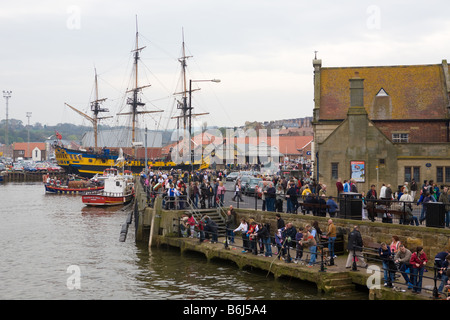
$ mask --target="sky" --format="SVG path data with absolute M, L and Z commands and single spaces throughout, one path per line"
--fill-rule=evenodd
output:
M 99 98 L 108 98 L 103 104 L 112 116 L 126 109 L 126 91 L 131 88 L 132 52 L 135 45 L 136 16 L 139 34 L 139 46 L 145 47 L 141 52 L 139 85 L 151 85 L 142 91 L 147 110 L 164 111 L 147 115 L 141 118 L 141 125 L 153 129 L 170 129 L 176 127 L 176 101 L 181 97 L 172 95 L 179 90 L 181 68 L 178 59 L 182 54 L 182 37 L 184 33 L 188 68 L 187 80 L 193 80 L 192 104 L 196 113 L 209 113 L 193 120 L 196 127 L 201 125 L 234 127 L 243 125 L 247 121 L 267 121 L 313 116 L 313 72 L 312 61 L 316 52 L 324 67 L 430 64 L 437 64 L 450 57 L 450 20 L 447 15 L 447 1 L 373 1 L 358 0 L 336 1 L 270 0 L 131 0 L 127 1 L 105 0 L 3 0 L 0 5 L 0 91 L 12 91 L 7 117 L 28 123 L 27 112 L 31 112 L 30 123 L 53 125 L 58 123 L 89 124 L 84 118 L 67 107 L 67 103 L 90 115 L 89 104 L 94 98 L 94 69 L 98 73 Z M 6 98 L 0 104 L 0 120 L 6 118 Z M 119 124 L 121 120 L 115 117 L 101 122 L 110 125 Z M 221 79 L 220 83 L 197 80 Z

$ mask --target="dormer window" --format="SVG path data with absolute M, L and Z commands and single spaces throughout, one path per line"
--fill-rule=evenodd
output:
M 395 143 L 408 143 L 409 139 L 409 134 L 407 133 L 392 133 L 392 142 Z

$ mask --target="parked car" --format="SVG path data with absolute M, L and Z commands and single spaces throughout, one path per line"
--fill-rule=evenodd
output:
M 237 172 L 232 172 L 226 176 L 226 181 L 234 181 L 239 177 L 239 173 Z
M 63 172 L 64 170 L 63 168 L 57 165 L 50 165 L 47 169 L 48 172 Z
M 35 172 L 37 171 L 36 166 L 36 165 L 32 163 L 28 163 L 24 165 L 24 170 L 27 172 Z
M 12 166 L 12 171 L 20 171 L 20 172 L 24 171 L 24 169 L 23 165 L 18 163 L 14 163 L 13 168 Z
M 264 180 L 260 178 L 251 178 L 247 184 L 246 184 L 244 189 L 243 187 L 243 192 L 245 195 L 249 195 L 254 196 L 256 192 L 258 184 L 261 180 L 262 181 Z

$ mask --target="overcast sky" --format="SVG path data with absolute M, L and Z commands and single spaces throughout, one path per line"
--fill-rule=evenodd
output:
M 52 125 L 63 122 L 89 125 L 84 119 L 63 104 L 67 103 L 89 113 L 89 102 L 94 99 L 94 66 L 99 74 L 99 98 L 108 98 L 104 104 L 113 115 L 123 109 L 124 93 L 129 87 L 132 60 L 131 51 L 135 44 L 135 19 L 137 14 L 141 46 L 147 46 L 141 53 L 140 85 L 152 85 L 143 91 L 148 110 L 165 110 L 145 117 L 147 128 L 173 128 L 176 124 L 175 120 L 169 120 L 176 112 L 174 93 L 179 79 L 182 33 L 184 28 L 187 55 L 192 56 L 188 61 L 188 79 L 197 80 L 221 79 L 220 83 L 201 82 L 194 86 L 202 89 L 193 93 L 194 112 L 209 112 L 208 116 L 199 117 L 194 123 L 222 126 L 241 126 L 246 121 L 263 121 L 312 116 L 313 102 L 313 72 L 312 61 L 315 51 L 325 67 L 425 64 L 437 64 L 450 56 L 450 22 L 447 11 L 448 1 L 363 1 L 237 0 L 144 0 L 140 1 L 86 0 L 46 0 L 3 0 L 0 5 L 0 89 L 13 91 L 9 103 L 9 117 L 27 122 L 26 112 L 32 112 L 30 122 Z M 0 119 L 6 118 L 4 98 L 0 104 Z M 108 124 L 113 124 L 115 120 L 104 120 Z

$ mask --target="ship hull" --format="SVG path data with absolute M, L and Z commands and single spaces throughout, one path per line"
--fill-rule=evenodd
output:
M 81 194 L 86 192 L 90 192 L 94 191 L 101 190 L 105 187 L 101 186 L 97 187 L 75 188 L 62 187 L 54 186 L 49 184 L 45 184 L 45 189 L 47 193 L 71 194 Z
M 55 149 L 55 154 L 58 165 L 64 169 L 65 173 L 70 174 L 75 174 L 87 178 L 91 178 L 97 174 L 102 175 L 105 169 L 116 167 L 116 162 L 118 155 L 104 152 L 102 153 L 95 153 L 86 151 L 74 150 L 57 146 Z M 209 167 L 205 164 L 195 163 L 193 165 L 187 164 L 177 164 L 170 161 L 166 162 L 162 161 L 147 161 L 147 164 L 150 170 L 160 170 L 164 171 L 169 170 L 180 170 L 187 171 L 202 169 Z M 135 175 L 140 174 L 144 169 L 145 160 L 127 160 L 123 166 L 125 170 L 129 170 Z
M 121 205 L 129 203 L 133 198 L 135 194 L 131 194 L 122 196 L 109 196 L 100 194 L 94 195 L 91 194 L 87 195 L 83 195 L 82 198 L 82 203 L 88 206 L 110 206 Z

